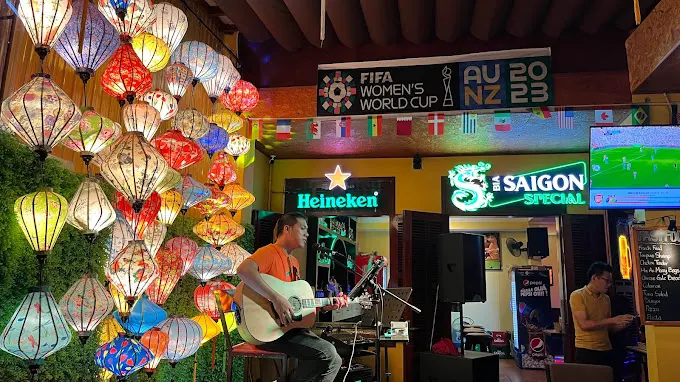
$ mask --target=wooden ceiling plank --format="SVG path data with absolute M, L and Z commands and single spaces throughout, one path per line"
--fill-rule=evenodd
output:
M 515 1 L 507 21 L 506 31 L 511 35 L 522 38 L 527 36 L 533 32 L 547 13 L 552 0 L 524 0 L 522 1 Z
M 258 43 L 264 42 L 272 37 L 268 30 L 259 18 L 245 0 L 215 0 L 215 2 L 225 15 L 234 22 L 238 29 L 248 41 Z
M 565 28 L 567 28 L 578 16 L 582 11 L 586 3 L 586 0 L 559 0 L 557 1 L 553 1 L 542 27 L 543 32 L 548 36 L 555 38 L 559 37 Z
M 337 35 L 338 38 L 342 44 L 350 48 L 356 48 L 368 40 L 368 33 L 367 28 L 361 8 L 359 0 L 327 0 L 326 6 L 327 8 L 327 14 Z
M 321 8 L 320 1 L 316 0 L 284 0 L 285 4 L 308 41 L 314 46 L 318 48 L 322 46 L 320 38 L 320 30 L 321 26 L 320 19 Z M 335 37 L 332 26 L 328 19 L 326 25 L 325 40 L 324 38 L 323 47 L 331 46 Z
M 407 41 L 417 44 L 423 43 L 429 41 L 432 35 L 434 20 L 434 13 L 433 0 L 398 0 L 399 15 L 402 34 Z
M 589 9 L 586 11 L 581 24 L 580 29 L 587 34 L 592 35 L 597 33 L 602 27 L 613 19 L 624 6 L 624 3 L 628 4 L 632 4 L 632 2 L 628 0 L 599 0 L 591 3 Z
M 477 0 L 474 7 L 471 29 L 471 34 L 482 41 L 488 41 L 497 35 L 500 30 L 504 27 L 511 5 L 511 0 Z
M 382 45 L 393 43 L 397 41 L 400 37 L 399 18 L 396 0 L 360 0 L 361 6 L 366 23 L 369 35 L 372 41 L 377 44 Z
M 471 22 L 474 5 L 474 0 L 435 0 L 435 30 L 437 38 L 446 42 L 453 42 L 460 37 L 467 33 Z
M 283 0 L 247 0 L 248 4 L 263 23 L 277 42 L 287 50 L 293 52 L 302 48 L 305 43 L 305 38 L 297 23 L 288 9 Z

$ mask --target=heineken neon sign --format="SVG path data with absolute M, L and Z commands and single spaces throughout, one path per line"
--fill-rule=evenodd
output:
M 322 194 L 317 196 L 312 196 L 311 194 L 307 193 L 298 194 L 297 207 L 299 209 L 345 209 L 368 208 L 378 208 L 378 192 L 376 191 L 372 196 L 356 196 L 348 192 L 340 196 L 326 195 Z
M 448 178 L 454 190 L 451 196 L 451 200 L 454 206 L 465 212 L 473 212 L 487 208 L 494 208 L 516 204 L 531 206 L 536 205 L 574 205 L 587 204 L 583 194 L 587 182 L 586 163 L 579 161 L 516 175 L 496 175 L 490 176 L 486 174 L 492 167 L 490 163 L 482 162 L 475 164 L 463 164 L 455 166 L 453 170 L 449 170 Z

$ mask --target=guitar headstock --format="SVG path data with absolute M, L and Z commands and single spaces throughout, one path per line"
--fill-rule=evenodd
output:
M 353 303 L 357 303 L 361 305 L 362 309 L 367 310 L 368 310 L 372 309 L 373 305 L 372 297 L 370 293 L 365 292 L 360 296 L 352 299 L 351 302 Z

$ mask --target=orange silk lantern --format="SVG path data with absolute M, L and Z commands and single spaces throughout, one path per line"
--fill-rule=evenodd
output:
M 131 105 L 135 98 L 142 95 L 151 88 L 152 82 L 151 72 L 144 65 L 137 55 L 129 42 L 122 42 L 121 45 L 111 58 L 101 78 L 100 82 L 105 93 L 119 100 L 121 104 L 126 100 Z
M 140 211 L 141 212 L 136 212 L 130 204 L 127 198 L 120 192 L 116 192 L 116 206 L 121 212 L 123 216 L 127 220 L 139 239 L 143 239 L 146 228 L 155 220 L 161 205 L 161 197 L 155 190 L 144 203 Z
M 184 268 L 184 264 L 180 255 L 166 248 L 162 248 L 158 252 L 155 259 L 159 269 L 157 278 L 151 283 L 146 292 L 150 300 L 159 306 L 164 304 L 172 291 L 181 277 Z
M 166 248 L 180 256 L 180 257 L 182 259 L 183 265 L 182 275 L 183 277 L 192 266 L 195 259 L 197 255 L 199 248 L 198 244 L 194 241 L 186 237 L 180 236 L 181 237 L 176 237 L 169 240 L 165 243 L 165 248 Z
M 207 221 L 203 220 L 193 227 L 193 230 L 196 235 L 219 250 L 224 245 L 234 240 L 242 235 L 245 231 L 244 227 L 239 224 L 225 213 L 219 213 L 214 215 Z
M 241 210 L 251 205 L 255 201 L 255 197 L 238 183 L 233 183 L 225 186 L 223 190 L 230 198 L 226 208 L 230 210 L 233 217 L 236 212 Z
M 201 202 L 194 206 L 201 214 L 205 215 L 207 219 L 212 215 L 221 209 L 225 208 L 229 200 L 229 197 L 225 193 L 221 191 L 219 187 L 212 185 L 210 188 L 211 196 L 207 199 Z
M 160 194 L 162 202 L 157 216 L 158 221 L 166 225 L 172 225 L 174 221 L 178 215 L 183 205 L 182 195 L 178 191 L 170 189 Z
M 235 162 L 232 156 L 229 155 L 225 152 L 219 152 L 216 157 L 214 162 L 213 162 L 207 175 L 208 179 L 218 186 L 222 190 L 224 186 L 237 180 L 237 175 Z
M 163 354 L 168 347 L 169 339 L 169 335 L 158 328 L 154 327 L 143 334 L 140 343 L 147 347 L 153 355 L 153 358 L 144 366 L 144 370 L 147 374 L 149 376 L 154 373 L 158 365 L 162 359 Z
M 151 141 L 158 151 L 166 160 L 169 166 L 176 170 L 180 170 L 198 162 L 203 158 L 203 150 L 193 141 L 184 136 L 179 130 L 172 130 L 160 135 Z

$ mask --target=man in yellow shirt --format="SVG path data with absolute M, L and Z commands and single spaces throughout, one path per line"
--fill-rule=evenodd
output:
M 614 368 L 614 355 L 608 333 L 624 329 L 633 319 L 633 315 L 622 315 L 611 317 L 610 297 L 606 294 L 612 283 L 612 267 L 602 262 L 595 262 L 589 267 L 588 274 L 589 284 L 573 292 L 570 296 L 570 304 L 575 324 L 576 363 L 604 365 Z

